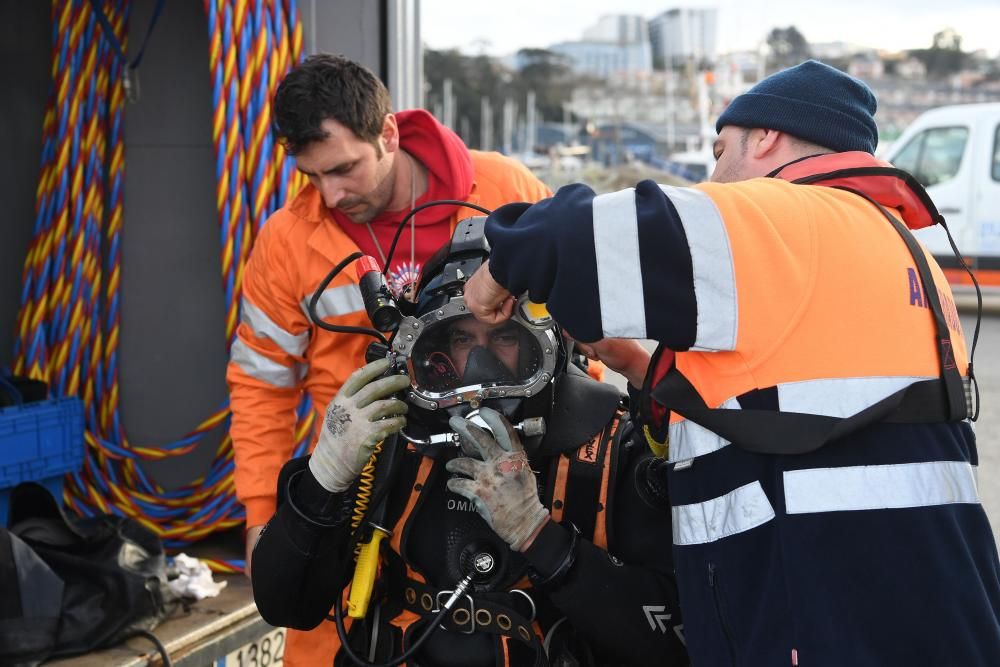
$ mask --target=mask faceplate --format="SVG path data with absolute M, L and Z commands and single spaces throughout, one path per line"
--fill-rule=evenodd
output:
M 526 308 L 515 308 L 513 317 L 504 323 L 492 325 L 481 322 L 469 314 L 461 296 L 455 296 L 439 308 L 417 317 L 405 317 L 393 342 L 393 350 L 407 366 L 411 377 L 410 401 L 430 411 L 468 402 L 473 409 L 487 399 L 531 397 L 552 379 L 558 356 L 558 339 L 552 319 L 531 321 L 522 315 Z

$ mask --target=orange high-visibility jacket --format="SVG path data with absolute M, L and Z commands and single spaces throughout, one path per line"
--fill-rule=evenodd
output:
M 677 188 L 644 181 L 632 189 L 597 196 L 586 186 L 565 187 L 553 198 L 529 208 L 507 206 L 491 215 L 485 229 L 492 248 L 490 272 L 502 286 L 546 303 L 552 316 L 582 341 L 614 337 L 652 338 L 673 352 L 674 369 L 656 383 L 651 395 L 657 402 L 668 382 L 683 378 L 710 411 L 666 399 L 659 406 L 669 411 L 666 484 L 672 506 L 671 519 L 649 530 L 672 530 L 674 562 L 690 660 L 694 665 L 1000 665 L 1000 561 L 976 482 L 977 450 L 972 424 L 946 400 L 925 400 L 899 420 L 890 402 L 918 387 L 939 387 L 968 370 L 968 353 L 950 289 L 932 257 L 885 216 L 873 199 L 900 225 L 920 230 L 939 218 L 926 194 L 907 177 L 862 152 L 810 157 L 783 167 L 777 177 Z M 797 448 L 813 434 L 792 424 L 852 423 L 858 425 L 810 451 Z M 940 302 L 940 329 L 930 307 L 935 294 Z M 771 447 L 754 449 L 747 444 L 763 441 Z
M 314 328 L 307 313 L 307 302 L 333 266 L 359 248 L 333 220 L 317 190 L 310 185 L 268 220 L 262 228 L 245 272 L 240 321 L 227 372 L 233 416 L 231 430 L 235 454 L 235 482 L 238 499 L 247 507 L 247 526 L 263 525 L 275 512 L 278 472 L 294 451 L 295 411 L 303 391 L 307 392 L 318 415 L 317 432 L 326 406 L 352 371 L 364 364 L 364 352 L 371 339 L 362 335 L 338 334 Z M 471 151 L 476 178 L 466 200 L 491 209 L 512 201 L 536 201 L 551 194 L 524 166 L 499 154 Z M 338 325 L 369 326 L 354 270 L 344 270 L 325 290 L 317 308 L 326 322 Z M 468 209 L 459 209 L 451 225 L 473 213 Z

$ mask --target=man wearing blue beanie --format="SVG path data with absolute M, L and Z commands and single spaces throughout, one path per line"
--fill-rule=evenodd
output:
M 492 259 L 465 284 L 465 301 L 477 318 L 494 323 L 511 316 L 515 298 L 524 294 L 540 304 L 595 357 L 629 377 L 638 444 L 664 453 L 634 483 L 668 492 L 671 511 L 654 530 L 670 530 L 687 646 L 694 666 L 1000 666 L 1000 563 L 992 531 L 980 501 L 976 479 L 977 447 L 965 391 L 973 371 L 949 286 L 939 266 L 910 233 L 943 220 L 926 193 L 910 175 L 874 158 L 876 100 L 866 85 L 822 63 L 808 61 L 764 79 L 733 101 L 718 120 L 713 181 L 682 189 L 646 181 L 620 192 L 598 195 L 584 185 L 570 185 L 538 204 L 510 204 L 495 211 L 485 223 Z M 635 339 L 654 339 L 660 344 L 651 361 Z
M 877 103 L 872 91 L 862 82 L 832 67 L 814 60 L 809 60 L 796 66 L 776 73 L 762 80 L 746 93 L 736 97 L 719 118 L 716 128 L 720 133 L 723 127 L 730 125 L 747 128 L 764 127 L 785 132 L 805 141 L 825 147 L 835 152 L 863 151 L 873 155 L 878 142 L 877 126 L 874 120 Z
M 834 68 L 814 60 L 809 60 L 763 79 L 747 92 L 735 98 L 718 119 L 716 126 L 719 137 L 713 148 L 718 163 L 711 180 L 718 182 L 732 182 L 767 174 L 769 170 L 757 174 L 756 159 L 746 160 L 746 151 L 752 144 L 755 157 L 773 158 L 775 151 L 788 158 L 814 154 L 860 151 L 872 155 L 878 143 L 877 127 L 874 118 L 877 102 L 871 90 L 862 82 Z M 731 148 L 739 150 L 739 161 L 735 160 Z M 751 130 L 757 128 L 756 132 L 751 142 Z M 775 146 L 775 140 L 787 145 Z M 760 139 L 766 140 L 763 146 L 758 145 Z

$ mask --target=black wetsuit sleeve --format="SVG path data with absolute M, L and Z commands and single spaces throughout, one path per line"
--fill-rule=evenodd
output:
M 614 542 L 609 553 L 583 538 L 578 540 L 575 559 L 566 574 L 543 587 L 549 598 L 566 616 L 575 629 L 608 664 L 653 665 L 672 667 L 689 664 L 682 638 L 682 625 L 672 561 L 672 543 L 669 506 L 651 507 L 638 493 L 635 482 L 636 466 L 650 455 L 647 448 L 622 441 L 618 459 L 618 479 L 613 500 Z M 549 521 L 525 554 L 539 576 L 546 577 L 559 569 L 573 540 L 572 528 Z
M 354 567 L 348 551 L 350 494 L 331 494 L 321 487 L 309 471 L 306 457 L 289 461 L 282 470 L 279 479 L 277 511 L 261 532 L 253 551 L 251 572 L 255 602 L 263 618 L 271 625 L 305 630 L 314 628 L 323 621 L 344 585 L 348 568 Z

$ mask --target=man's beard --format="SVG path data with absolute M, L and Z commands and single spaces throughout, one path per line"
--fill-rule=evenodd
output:
M 380 182 L 376 184 L 375 188 L 366 195 L 357 199 L 352 202 L 342 203 L 338 206 L 338 210 L 356 224 L 367 224 L 384 213 L 390 202 L 395 180 L 395 171 L 389 170 Z M 357 212 L 348 213 L 344 210 L 359 205 L 363 206 Z
M 347 205 L 341 205 L 337 208 L 343 215 L 356 224 L 365 224 L 377 217 L 380 212 L 368 202 L 367 198 L 361 198 Z M 348 213 L 346 209 L 349 209 L 360 204 L 364 207 L 355 212 Z

